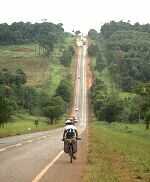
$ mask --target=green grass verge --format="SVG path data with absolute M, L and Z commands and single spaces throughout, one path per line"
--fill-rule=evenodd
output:
M 88 163 L 87 172 L 84 181 L 89 182 L 102 182 L 131 181 L 135 181 L 136 179 L 140 179 L 140 181 L 149 181 L 150 179 L 150 132 L 144 130 L 144 125 L 140 124 L 124 124 L 114 123 L 110 125 L 105 123 L 99 122 L 92 122 L 90 130 L 90 140 L 88 156 Z
M 63 127 L 64 123 L 64 118 L 62 118 L 54 124 L 53 125 L 47 124 L 47 119 L 43 117 L 37 117 L 29 115 L 25 113 L 24 114 L 20 113 L 22 114 L 18 114 L 15 116 L 13 116 L 12 121 L 7 123 L 7 125 L 5 125 L 5 128 L 0 128 L 0 137 L 12 136 L 17 135 L 29 133 L 35 132 L 48 130 L 53 129 L 60 127 Z M 38 120 L 39 122 L 38 126 L 36 127 L 34 123 L 35 120 Z

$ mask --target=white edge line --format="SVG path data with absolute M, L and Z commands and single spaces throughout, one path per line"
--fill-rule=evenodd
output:
M 24 145 L 20 143 L 17 144 L 8 146 L 4 148 L 2 148 L 1 147 L 0 152 L 5 151 L 8 149 L 15 147 L 18 147 Z
M 13 146 L 17 147 L 24 145 L 21 143 L 19 143 Z
M 32 143 L 34 141 L 32 140 L 27 140 L 26 143 Z
M 64 152 L 65 151 L 60 151 L 56 157 L 42 170 L 32 181 L 33 182 L 38 182 L 44 175 L 53 164 L 59 159 Z
M 1 148 L 0 151 L 1 152 L 6 150 L 8 148 Z

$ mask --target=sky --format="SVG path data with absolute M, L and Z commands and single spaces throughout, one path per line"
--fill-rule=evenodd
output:
M 121 20 L 126 21 L 130 20 L 132 24 L 136 22 L 145 23 L 150 23 L 150 0 L 0 0 L 0 23 L 5 23 L 3 22 L 9 23 L 21 21 L 28 22 L 26 21 L 35 22 L 40 22 L 44 19 L 47 19 L 47 21 L 55 23 L 63 23 L 64 27 L 66 31 L 79 30 L 82 32 L 87 33 L 89 29 L 93 28 L 99 31 L 101 25 L 112 20 L 118 21 Z

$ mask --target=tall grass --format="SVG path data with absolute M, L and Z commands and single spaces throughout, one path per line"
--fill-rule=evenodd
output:
M 90 140 L 88 158 L 88 166 L 86 176 L 83 181 L 94 182 L 101 182 L 110 181 L 108 182 L 117 181 L 126 181 L 122 179 L 126 179 L 129 178 L 131 182 L 139 178 L 143 181 L 150 181 L 150 132 L 145 130 L 143 124 L 121 124 L 117 123 L 111 124 L 96 122 L 91 124 L 90 135 Z

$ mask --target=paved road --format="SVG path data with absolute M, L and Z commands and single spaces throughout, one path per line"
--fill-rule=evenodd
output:
M 69 164 L 69 159 L 67 155 L 63 153 L 63 144 L 61 141 L 63 130 L 63 128 L 56 129 L 51 131 L 41 132 L 19 136 L 11 137 L 0 139 L 0 181 L 5 182 L 35 182 L 39 181 L 48 182 L 69 182 L 72 175 L 75 177 L 71 181 L 79 182 L 82 170 L 82 166 L 81 161 L 85 160 L 84 153 L 84 145 L 86 144 L 84 134 L 86 126 L 87 114 L 86 109 L 87 105 L 86 100 L 86 71 L 85 67 L 86 63 L 86 46 L 81 44 L 82 43 L 79 39 L 77 43 L 78 47 L 78 56 L 77 61 L 76 88 L 75 97 L 74 108 L 80 108 L 77 114 L 79 118 L 78 129 L 79 127 L 79 133 L 83 135 L 83 139 L 81 142 L 80 149 L 78 155 L 78 159 L 73 165 Z

